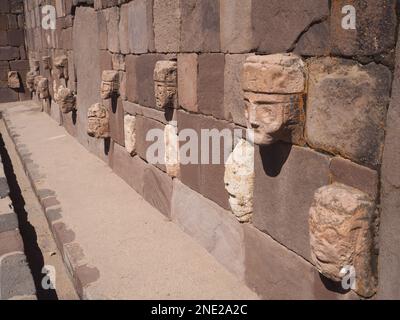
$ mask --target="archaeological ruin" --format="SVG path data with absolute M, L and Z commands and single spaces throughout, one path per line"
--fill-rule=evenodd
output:
M 4 124 L 1 134 L 10 136 L 31 186 L 40 204 L 59 253 L 79 299 L 237 299 L 367 300 L 400 299 L 400 74 L 399 1 L 390 0 L 0 0 L 0 107 Z M 117 291 L 114 286 L 121 278 L 136 290 Z M 0 257 L 5 254 L 2 233 L 6 232 L 0 212 Z M 12 298 L 0 290 L 0 298 Z

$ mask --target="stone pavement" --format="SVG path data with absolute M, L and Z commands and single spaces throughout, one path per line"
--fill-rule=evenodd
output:
M 8 131 L 14 141 L 27 173 L 42 205 L 60 250 L 80 296 L 85 299 L 256 299 L 259 297 L 221 265 L 202 247 L 148 203 L 116 175 L 112 171 L 107 164 L 91 154 L 46 114 L 40 112 L 38 107 L 32 102 L 11 104 L 3 113 Z
M 23 241 L 20 234 L 17 214 L 14 211 L 11 200 L 9 196 L 10 192 L 3 166 L 2 159 L 0 156 L 0 300 L 36 300 L 36 291 L 32 275 L 25 256 Z

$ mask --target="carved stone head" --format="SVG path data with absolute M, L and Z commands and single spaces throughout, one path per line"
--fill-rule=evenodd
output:
M 35 77 L 39 74 L 36 71 L 32 70 L 28 72 L 26 76 L 26 85 L 29 91 L 33 92 L 34 90 L 35 92 Z
M 88 127 L 87 132 L 89 136 L 99 139 L 104 139 L 110 137 L 109 126 L 109 113 L 106 107 L 99 103 L 96 103 L 89 108 L 88 113 Z
M 30 62 L 31 70 L 34 71 L 39 72 L 40 68 L 40 61 L 36 59 L 31 59 Z
M 56 57 L 53 62 L 56 76 L 60 79 L 68 79 L 68 59 L 66 55 L 62 55 Z
M 21 83 L 19 75 L 17 71 L 12 71 L 8 72 L 8 84 L 9 88 L 14 89 L 18 89 L 21 87 Z
M 101 91 L 101 95 L 102 99 L 109 99 L 118 94 L 119 88 L 119 73 L 118 71 L 110 70 L 104 70 L 102 74 Z
M 161 109 L 172 108 L 178 108 L 177 93 L 177 63 L 174 61 L 157 61 L 154 72 L 155 92 L 156 104 L 157 108 Z
M 50 70 L 51 68 L 51 57 L 49 56 L 43 56 L 42 59 L 43 65 L 45 70 Z
M 63 86 L 60 86 L 57 91 L 56 97 L 56 101 L 60 108 L 63 113 L 67 113 L 71 112 L 75 110 L 76 104 L 76 98 L 74 93 L 70 89 Z
M 37 88 L 36 90 L 38 94 L 40 99 L 45 99 L 49 98 L 49 84 L 48 79 L 42 76 L 38 76 L 34 79 L 37 81 Z
M 245 114 L 248 128 L 254 130 L 254 143 L 261 145 L 269 145 L 281 140 L 291 142 L 301 143 L 304 123 L 303 96 L 305 91 L 306 75 L 305 65 L 299 57 L 289 54 L 275 54 L 277 55 L 259 56 L 252 56 L 247 59 L 244 65 L 242 76 L 242 86 L 244 91 L 245 109 Z
M 316 191 L 310 213 L 310 239 L 312 260 L 320 273 L 334 281 L 341 281 L 348 270 L 343 274 L 343 268 L 350 267 L 354 268 L 356 279 L 356 292 L 363 297 L 370 297 L 375 293 L 376 285 L 375 268 L 372 261 L 373 243 L 373 226 L 375 214 L 375 204 L 368 195 L 354 188 L 341 184 L 336 183 L 331 185 L 323 187 Z
M 229 194 L 229 202 L 233 213 L 240 222 L 249 222 L 251 219 L 253 211 L 254 174 L 254 146 L 246 140 L 241 139 L 229 157 L 225 165 L 225 173 L 224 180 L 226 189 Z

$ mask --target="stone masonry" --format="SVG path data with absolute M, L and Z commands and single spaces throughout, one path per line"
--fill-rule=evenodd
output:
M 43 105 L 43 109 L 91 152 L 97 155 L 146 200 L 195 239 L 221 263 L 263 298 L 304 299 L 347 299 L 400 298 L 398 280 L 400 261 L 399 217 L 399 144 L 400 54 L 396 50 L 398 23 L 398 1 L 392 0 L 135 0 L 108 0 L 0 1 L 0 102 L 31 98 Z M 56 6 L 55 28 L 43 29 L 41 9 L 46 3 Z M 342 289 L 343 270 L 355 270 L 356 285 Z

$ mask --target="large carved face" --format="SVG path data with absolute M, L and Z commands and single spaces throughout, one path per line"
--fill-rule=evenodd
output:
M 91 106 L 88 111 L 88 127 L 87 132 L 89 136 L 94 137 L 99 139 L 102 138 L 108 138 L 110 134 L 109 131 L 109 114 L 107 108 L 99 103 L 98 103 Z
M 109 99 L 113 97 L 114 95 L 118 93 L 119 87 L 119 75 L 118 71 L 108 70 L 104 71 L 103 71 L 102 77 L 101 88 L 101 95 L 102 99 Z
M 68 88 L 63 87 L 65 86 L 60 86 L 58 90 L 57 91 L 57 104 L 58 102 L 60 108 L 63 113 L 68 113 L 74 110 L 75 109 L 75 105 L 76 99 L 74 93 Z
M 260 145 L 269 145 L 279 140 L 280 135 L 285 123 L 285 103 L 269 103 L 264 94 L 247 94 L 245 100 L 245 115 L 248 128 L 253 130 L 254 136 L 254 143 Z
M 229 157 L 225 165 L 225 173 L 224 177 L 225 187 L 229 195 L 229 202 L 233 213 L 240 222 L 246 222 L 250 221 L 253 210 L 254 171 L 254 146 L 250 143 L 242 139 L 239 142 Z
M 157 61 L 154 72 L 155 92 L 156 104 L 157 108 L 161 109 L 172 108 L 178 108 L 177 95 L 177 63 L 174 61 Z
M 48 79 L 43 77 L 38 77 L 37 86 L 37 93 L 38 93 L 40 98 L 43 99 L 47 99 L 49 96 L 49 90 Z

